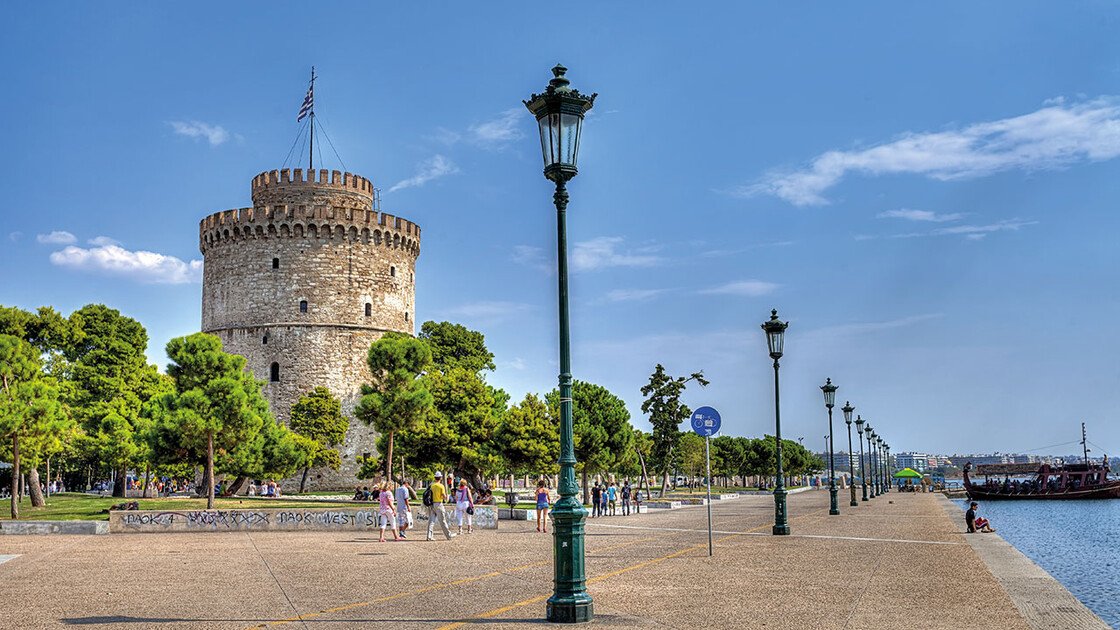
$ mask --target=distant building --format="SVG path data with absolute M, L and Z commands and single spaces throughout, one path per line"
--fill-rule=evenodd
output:
M 894 457 L 899 468 L 910 468 L 918 472 L 923 472 L 928 469 L 936 466 L 936 458 L 923 453 L 900 453 Z M 930 463 L 931 459 L 935 462 L 931 467 Z

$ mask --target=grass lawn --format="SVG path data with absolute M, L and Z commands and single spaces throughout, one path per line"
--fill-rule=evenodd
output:
M 173 499 L 163 498 L 141 499 L 126 499 L 98 496 L 81 493 L 64 493 L 53 495 L 47 499 L 45 508 L 33 508 L 27 498 L 20 505 L 21 520 L 108 520 L 108 515 L 104 510 L 117 503 L 134 500 L 138 501 L 142 510 L 205 510 L 206 499 Z M 343 506 L 350 507 L 350 504 L 333 504 L 316 501 L 292 499 L 215 498 L 215 509 L 293 508 L 304 509 L 336 509 Z M 10 518 L 10 500 L 4 500 L 0 518 Z

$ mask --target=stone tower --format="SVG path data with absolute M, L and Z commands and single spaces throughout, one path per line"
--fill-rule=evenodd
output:
M 209 215 L 200 222 L 200 248 L 204 257 L 202 331 L 220 336 L 226 351 L 243 355 L 256 378 L 265 381 L 264 392 L 276 417 L 287 423 L 292 404 L 316 386 L 326 386 L 340 400 L 351 425 L 341 449 L 342 470 L 317 469 L 309 476 L 309 488 L 353 488 L 361 455 L 374 452 L 374 431 L 352 416 L 360 397 L 360 385 L 371 380 L 365 357 L 372 342 L 389 330 L 414 334 L 415 263 L 420 251 L 420 228 L 411 222 L 379 211 L 374 202 L 375 190 L 368 179 L 349 173 L 284 169 L 262 173 L 251 180 L 252 207 L 224 211 Z

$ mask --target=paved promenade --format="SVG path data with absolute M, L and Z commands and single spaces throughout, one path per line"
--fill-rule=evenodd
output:
M 551 592 L 551 537 L 535 533 L 533 523 L 502 521 L 501 529 L 442 541 L 377 542 L 374 535 L 347 533 L 114 534 L 106 536 L 0 537 L 0 582 L 9 596 L 0 597 L 0 628 L 104 627 L 134 630 L 153 628 L 303 628 L 346 629 L 392 623 L 401 628 L 541 627 L 546 598 Z M 706 513 L 703 507 L 591 520 L 588 527 L 588 570 L 598 626 L 614 628 L 965 628 L 978 626 L 1011 630 L 1033 627 L 966 539 L 940 496 L 892 493 L 828 517 L 826 491 L 790 495 L 792 537 L 769 536 L 774 502 L 767 496 L 746 497 L 714 505 L 715 557 L 707 557 Z

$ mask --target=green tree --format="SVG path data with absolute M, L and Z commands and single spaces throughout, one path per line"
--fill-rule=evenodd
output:
M 467 479 L 476 487 L 483 485 L 483 474 L 500 468 L 501 461 L 491 444 L 499 422 L 494 396 L 494 390 L 488 386 L 478 373 L 456 367 L 443 372 L 433 372 L 426 377 L 434 400 L 435 413 L 430 416 L 424 432 L 433 442 L 424 446 L 438 461 L 451 464 L 458 477 Z
M 373 375 L 373 383 L 362 385 L 362 398 L 355 412 L 356 417 L 371 425 L 381 434 L 387 436 L 387 448 L 383 451 L 386 477 L 391 479 L 392 473 L 394 437 L 396 433 L 412 429 L 432 411 L 433 397 L 427 380 L 420 378 L 432 361 L 432 354 L 428 343 L 404 334 L 389 332 L 373 343 L 369 349 L 367 362 Z
M 440 322 L 428 321 L 423 323 L 419 337 L 427 342 L 431 350 L 432 360 L 437 369 L 444 372 L 454 368 L 460 368 L 477 373 L 482 371 L 495 369 L 494 356 L 486 347 L 484 336 L 481 332 L 471 330 L 462 325 L 449 322 Z
M 688 474 L 690 481 L 705 469 L 705 449 L 704 438 L 690 431 L 682 434 L 679 439 L 678 448 L 681 469 Z
M 348 421 L 341 411 L 341 402 L 325 387 L 317 387 L 312 391 L 302 397 L 291 407 L 289 427 L 292 431 L 306 439 L 303 443 L 307 456 L 300 484 L 300 493 L 304 492 L 311 466 L 327 466 L 337 471 L 341 464 L 341 457 L 335 447 L 343 441 L 349 425 Z
M 632 453 L 634 434 L 629 412 L 621 399 L 603 386 L 575 379 L 572 386 L 572 404 L 574 445 L 578 468 L 582 474 L 584 504 L 589 502 L 589 474 L 610 471 L 619 463 L 625 461 Z M 559 417 L 559 390 L 555 389 L 545 396 L 554 417 Z
M 172 362 L 168 366 L 168 373 L 175 381 L 176 392 L 159 396 L 154 411 L 158 451 L 205 457 L 204 485 L 207 497 L 207 509 L 213 509 L 215 456 L 240 460 L 233 466 L 249 470 L 260 461 L 245 456 L 246 452 L 231 454 L 240 445 L 247 442 L 256 445 L 258 439 L 274 434 L 269 425 L 276 424 L 261 393 L 261 383 L 245 370 L 245 358 L 225 353 L 217 336 L 203 333 L 172 339 L 167 345 L 167 353 Z
M 143 404 L 151 397 L 167 391 L 167 384 L 145 357 L 148 340 L 147 332 L 139 322 L 103 305 L 88 305 L 71 314 L 69 341 L 63 351 L 67 364 L 67 372 L 71 386 L 64 391 L 64 398 L 87 435 L 91 438 L 94 458 L 116 472 L 113 496 L 124 497 L 127 470 L 131 466 L 141 463 L 145 450 L 136 430 Z M 61 330 L 65 328 L 55 322 L 55 328 Z
M 702 386 L 708 385 L 709 381 L 705 379 L 702 372 L 696 372 L 687 377 L 673 377 L 667 374 L 662 364 L 657 364 L 648 384 L 641 388 L 641 392 L 646 398 L 641 407 L 642 412 L 648 414 L 653 428 L 652 461 L 663 479 L 662 486 L 662 493 L 666 492 L 669 482 L 669 476 L 675 460 L 675 452 L 680 436 L 679 425 L 691 415 L 691 409 L 679 401 L 688 383 L 693 381 Z
M 11 494 L 11 515 L 13 519 L 19 519 L 18 484 L 21 475 L 20 446 L 21 439 L 32 439 L 64 427 L 66 418 L 60 411 L 56 389 L 52 380 L 42 374 L 39 353 L 31 344 L 17 337 L 5 334 L 0 336 L 0 384 L 3 388 L 3 393 L 0 397 L 0 440 L 11 444 L 12 473 Z
M 558 469 L 559 438 L 558 425 L 545 403 L 535 395 L 530 393 L 518 404 L 509 409 L 503 416 L 494 433 L 493 441 L 504 460 L 511 479 L 516 475 L 551 473 Z
M 736 476 L 740 474 L 746 459 L 746 438 L 723 435 L 711 439 L 711 451 L 713 475 L 721 476 L 730 481 Z

